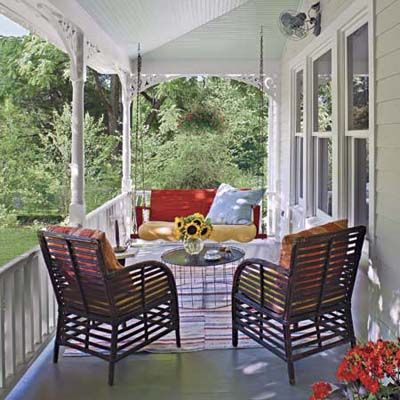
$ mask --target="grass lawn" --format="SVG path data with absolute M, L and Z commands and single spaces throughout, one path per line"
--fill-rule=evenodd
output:
M 29 228 L 19 227 L 21 228 L 0 228 L 0 268 L 7 262 L 17 256 L 22 254 L 28 250 L 32 248 L 38 244 L 38 242 L 36 234 L 36 230 Z

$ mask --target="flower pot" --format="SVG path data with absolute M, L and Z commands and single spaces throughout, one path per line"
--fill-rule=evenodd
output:
M 196 255 L 200 253 L 203 249 L 204 248 L 204 244 L 203 240 L 199 239 L 184 239 L 183 241 L 183 245 L 186 252 L 190 255 Z

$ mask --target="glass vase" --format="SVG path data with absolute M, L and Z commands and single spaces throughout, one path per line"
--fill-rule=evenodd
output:
M 190 255 L 196 255 L 200 253 L 203 249 L 204 248 L 204 244 L 203 240 L 199 239 L 184 239 L 183 241 L 183 245 L 186 252 Z

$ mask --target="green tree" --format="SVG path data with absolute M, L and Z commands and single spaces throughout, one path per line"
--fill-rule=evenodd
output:
M 6 100 L 0 109 L 0 155 L 0 176 L 1 196 L 0 201 L 9 211 L 21 209 L 32 210 L 53 209 L 53 176 L 43 169 L 44 152 L 38 140 L 39 131 L 34 122 L 31 114 L 23 112 L 9 100 Z
M 119 191 L 120 183 L 121 159 L 117 150 L 120 142 L 119 137 L 115 136 L 105 135 L 105 130 L 102 119 L 96 120 L 86 112 L 84 122 L 86 198 L 88 211 L 93 209 L 112 197 Z M 71 138 L 71 109 L 69 105 L 64 105 L 62 113 L 53 112 L 50 129 L 41 135 L 41 142 L 45 152 L 45 167 L 49 173 L 53 174 L 54 180 L 58 182 L 60 204 L 63 214 L 67 213 L 69 201 L 70 164 Z
M 242 186 L 248 186 L 256 181 L 260 183 L 259 177 L 265 164 L 262 159 L 266 156 L 267 130 L 265 126 L 264 137 L 260 137 L 260 91 L 256 88 L 241 82 L 216 78 L 181 78 L 173 81 L 162 83 L 156 87 L 148 90 L 148 98 L 163 99 L 153 120 L 153 126 L 147 127 L 141 126 L 141 132 L 145 132 L 147 142 L 152 144 L 154 150 L 146 155 L 146 161 L 152 162 L 153 158 L 158 161 L 162 161 L 164 156 L 158 153 L 166 150 L 161 146 L 168 143 L 176 143 L 175 138 L 180 135 L 187 135 L 200 136 L 205 140 L 210 140 L 210 136 L 204 134 L 210 134 L 223 137 L 224 145 L 224 151 L 229 153 L 227 168 L 234 168 L 247 180 Z M 141 115 L 145 116 L 155 111 L 147 102 L 141 101 Z M 159 185 L 158 169 L 152 168 L 153 179 L 148 176 L 148 185 Z M 268 104 L 263 109 L 264 117 L 267 117 Z
M 61 113 L 65 103 L 71 101 L 72 89 L 69 81 L 70 69 L 70 63 L 67 55 L 48 42 L 34 35 L 29 35 L 22 37 L 0 37 L 0 102 L 7 98 L 13 100 L 14 104 L 18 105 L 25 110 L 35 113 L 37 117 L 36 125 L 45 126 L 54 109 Z M 113 135 L 121 131 L 121 108 L 119 100 L 120 85 L 117 75 L 101 75 L 88 67 L 87 72 L 87 81 L 85 87 L 85 108 L 89 114 L 98 119 L 102 117 L 108 128 L 108 133 Z
M 145 140 L 144 152 L 146 161 L 146 175 L 145 188 L 211 188 L 216 187 L 223 182 L 229 182 L 240 187 L 243 183 L 243 174 L 232 162 L 230 153 L 223 136 L 204 132 L 195 136 L 191 133 L 181 133 L 160 146 L 156 142 L 154 138 L 150 137 Z M 139 187 L 141 183 L 139 169 L 138 180 Z

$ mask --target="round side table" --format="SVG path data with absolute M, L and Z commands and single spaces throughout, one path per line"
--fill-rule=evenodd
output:
M 219 245 L 206 244 L 202 252 L 197 255 L 190 255 L 181 247 L 166 251 L 162 254 L 161 258 L 170 268 L 174 275 L 177 287 L 179 306 L 183 308 L 198 309 L 207 309 L 224 307 L 230 305 L 231 301 L 231 292 L 234 273 L 240 261 L 246 253 L 240 248 L 229 246 L 230 252 L 220 252 L 221 257 L 217 260 L 207 260 L 205 257 L 206 252 L 211 249 L 222 249 Z

